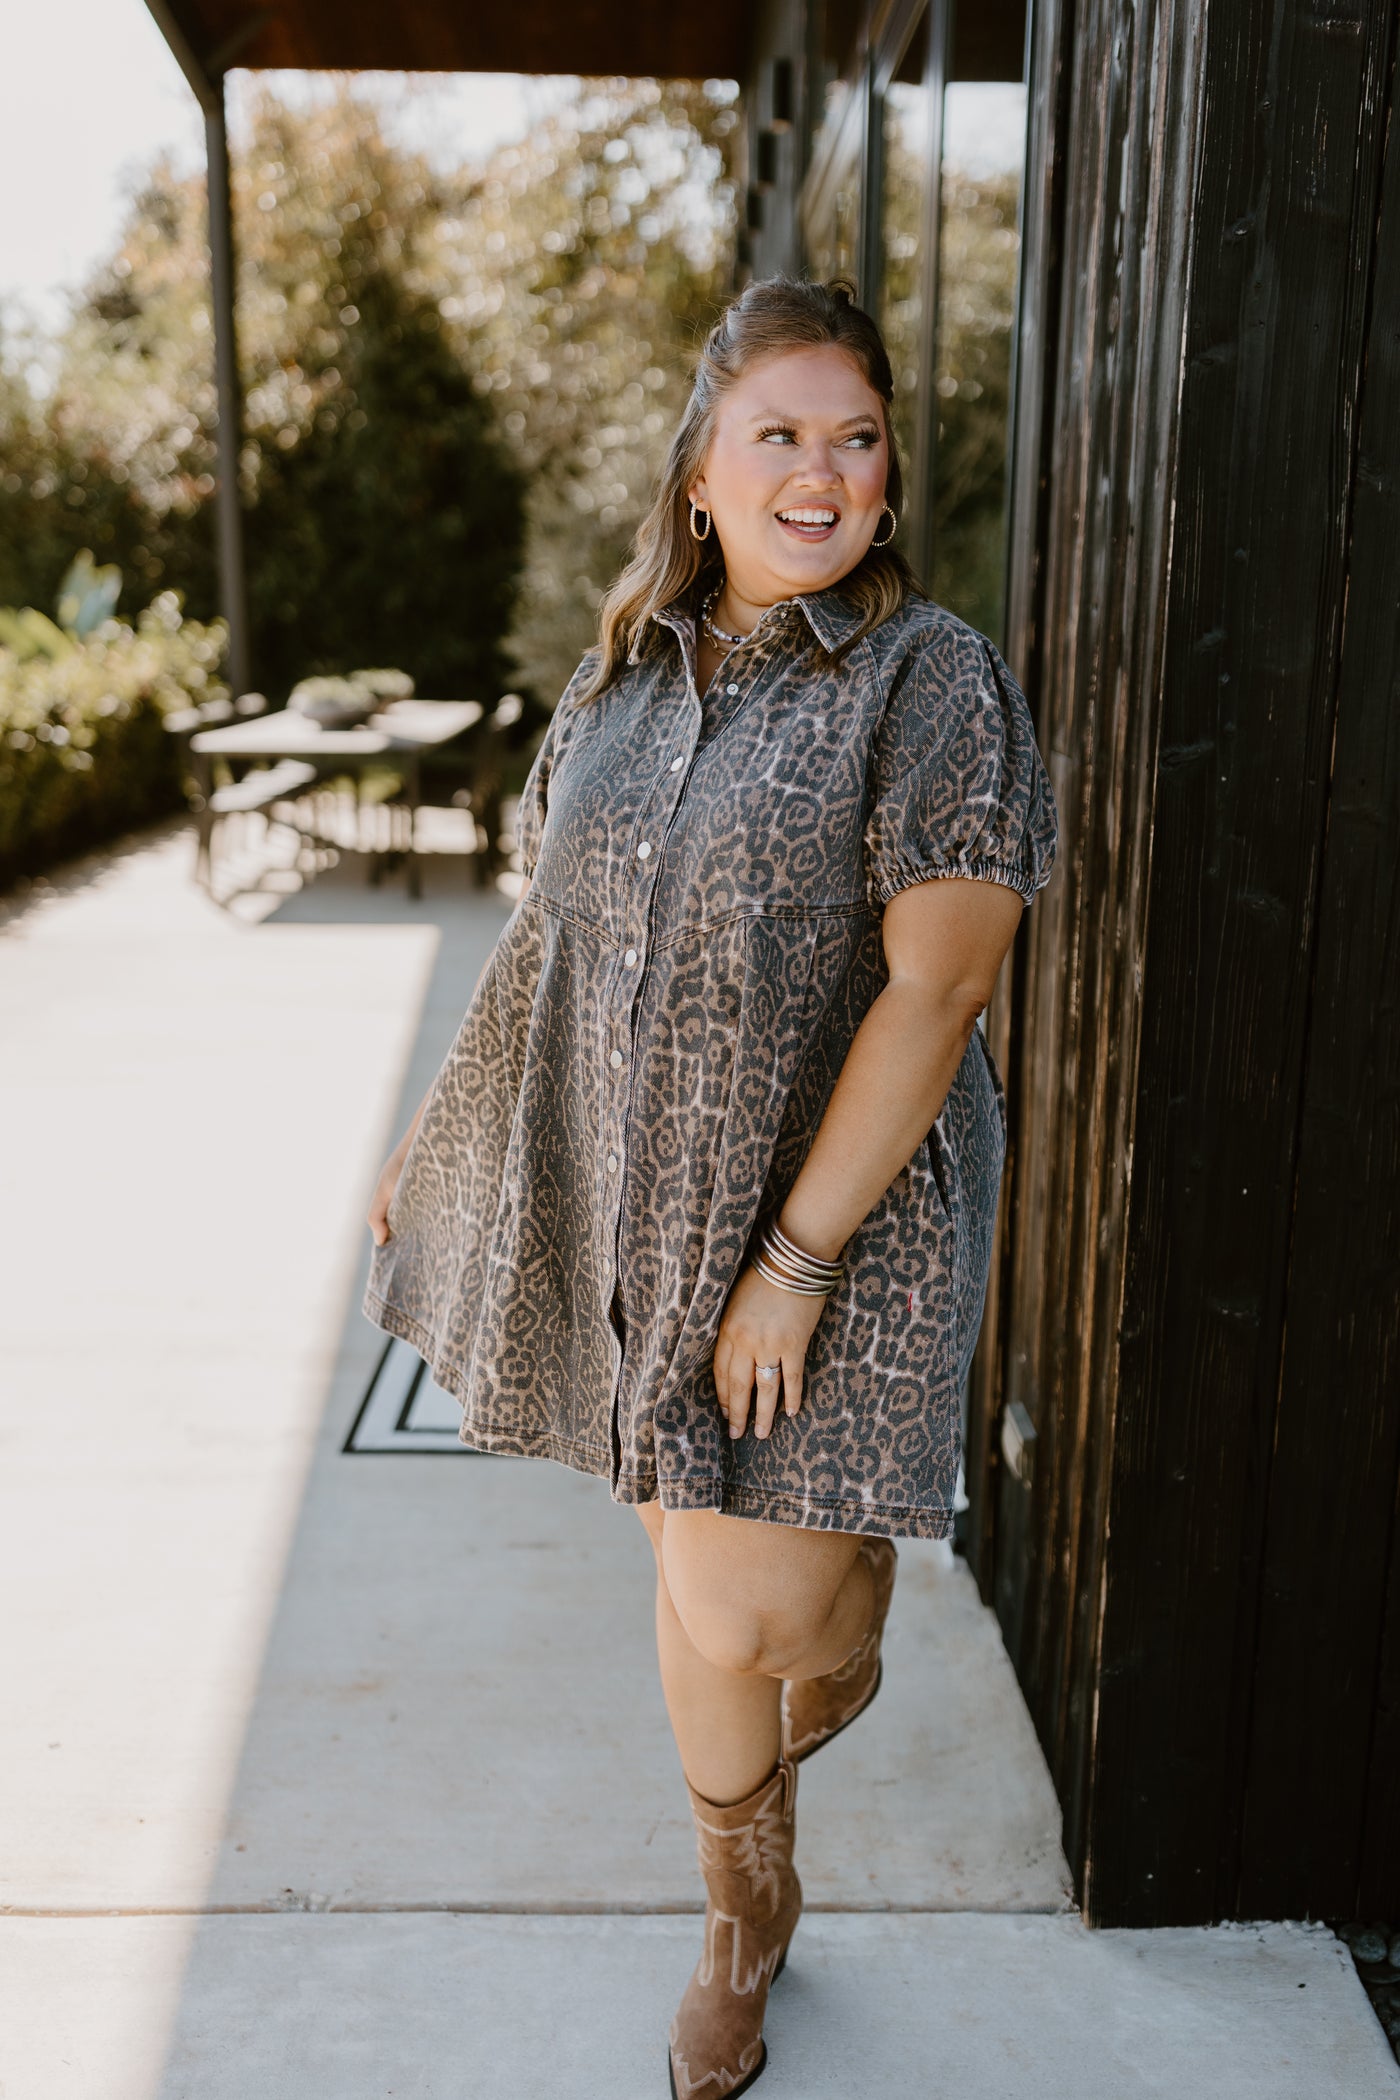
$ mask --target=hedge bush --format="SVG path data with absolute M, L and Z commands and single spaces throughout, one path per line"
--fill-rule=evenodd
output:
M 227 695 L 216 675 L 226 645 L 223 622 L 201 624 L 183 619 L 178 594 L 164 591 L 139 617 L 136 626 L 108 619 L 83 641 L 66 637 L 54 653 L 23 654 L 0 645 L 0 888 L 108 841 L 131 828 L 180 808 L 183 799 L 174 738 L 163 727 L 167 713 Z

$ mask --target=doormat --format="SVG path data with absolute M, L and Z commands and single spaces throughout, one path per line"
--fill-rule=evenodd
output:
M 463 1445 L 457 1436 L 462 1414 L 460 1404 L 436 1383 L 422 1357 L 406 1342 L 391 1336 L 379 1358 L 342 1451 L 348 1455 L 414 1452 L 419 1455 L 490 1456 Z

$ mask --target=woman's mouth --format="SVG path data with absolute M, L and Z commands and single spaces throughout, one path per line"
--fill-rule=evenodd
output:
M 812 505 L 790 507 L 776 514 L 777 523 L 791 536 L 801 540 L 817 542 L 827 539 L 834 533 L 840 521 L 840 512 L 834 506 Z

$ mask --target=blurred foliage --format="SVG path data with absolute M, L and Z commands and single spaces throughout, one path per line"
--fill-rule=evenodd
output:
M 178 594 L 166 590 L 140 615 L 135 627 L 107 618 L 80 639 L 57 628 L 61 649 L 38 648 L 26 656 L 0 642 L 0 888 L 182 805 L 174 738 L 162 727 L 167 713 L 227 696 L 215 673 L 226 642 L 221 623 L 203 625 L 183 619 Z M 25 614 L 10 613 L 0 634 L 28 624 Z
M 933 569 L 928 583 L 935 599 L 997 640 L 1004 618 L 1004 496 L 1017 273 L 1018 171 L 975 176 L 946 161 L 942 173 L 937 342 L 933 400 L 938 416 L 932 498 Z M 880 319 L 895 377 L 895 430 L 907 463 L 912 456 L 923 340 L 929 170 L 924 91 L 895 84 L 886 104 Z
M 69 654 L 74 645 L 73 640 L 58 624 L 33 607 L 19 608 L 0 608 L 0 644 L 22 662 L 42 656 L 55 661 Z
M 511 623 L 524 540 L 523 477 L 494 429 L 491 411 L 443 334 L 436 306 L 415 297 L 388 271 L 373 270 L 354 286 L 355 318 L 341 352 L 338 383 L 322 387 L 322 406 L 294 443 L 264 448 L 259 457 L 248 545 L 250 612 L 259 682 L 279 695 L 304 674 L 390 658 L 403 663 L 423 692 L 440 697 L 495 696 L 509 677 L 502 645 Z
M 500 150 L 436 233 L 435 277 L 452 288 L 442 308 L 469 345 L 478 385 L 489 387 L 529 476 L 527 557 L 521 608 L 512 641 L 521 681 L 552 703 L 594 637 L 596 604 L 623 561 L 688 393 L 693 356 L 732 286 L 734 200 L 727 149 L 738 119 L 729 84 L 620 80 L 584 83 L 577 100 L 549 116 L 526 142 Z
M 239 342 L 246 401 L 241 467 L 257 680 L 278 695 L 298 677 L 375 659 L 404 665 L 422 691 L 492 698 L 504 683 L 528 682 L 550 703 L 591 638 L 593 607 L 628 545 L 685 391 L 689 353 L 727 282 L 733 204 L 723 153 L 736 119 L 727 87 L 633 81 L 579 83 L 578 96 L 484 166 L 443 174 L 384 138 L 374 107 L 348 85 L 317 109 L 290 111 L 263 85 L 248 92 L 251 144 L 234 156 Z M 53 395 L 36 399 L 0 335 L 0 599 L 47 603 L 80 545 L 118 563 L 139 588 L 178 587 L 196 617 L 216 607 L 212 506 L 215 414 L 203 188 L 158 164 L 144 180 L 117 253 L 88 287 L 62 340 Z
M 934 598 L 998 642 L 1002 639 L 1004 616 L 1004 509 L 1018 259 L 1017 219 L 1020 176 L 1015 170 L 978 178 L 945 164 L 942 182 L 938 320 L 934 386 L 937 426 L 933 496 L 933 567 L 929 584 Z

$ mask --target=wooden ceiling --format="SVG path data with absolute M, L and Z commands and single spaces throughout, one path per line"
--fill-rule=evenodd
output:
M 205 75 L 216 76 L 229 67 L 623 75 L 687 78 L 742 78 L 757 11 L 742 0 L 706 0 L 696 5 L 656 5 L 634 0 L 511 0 L 506 6 L 477 0 L 391 0 L 211 0 L 148 0 L 159 23 L 178 31 Z

